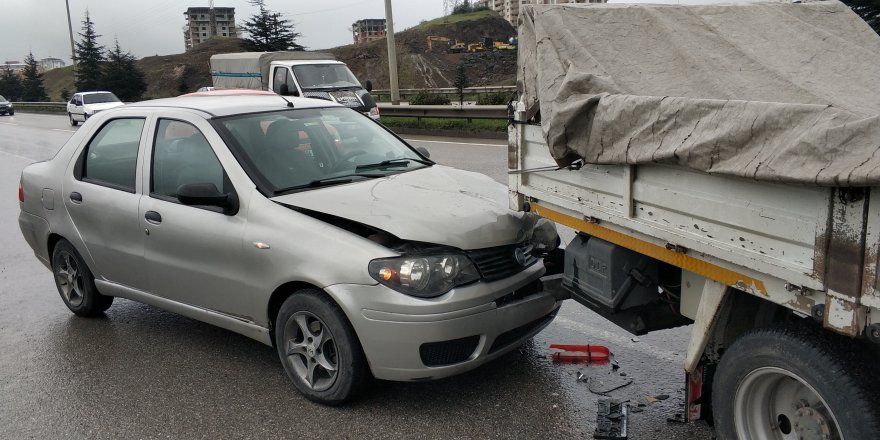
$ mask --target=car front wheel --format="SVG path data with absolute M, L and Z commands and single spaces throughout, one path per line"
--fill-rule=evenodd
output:
M 290 296 L 283 304 L 277 316 L 275 330 L 277 350 L 281 361 L 288 375 L 298 390 L 310 400 L 327 405 L 339 405 L 353 398 L 366 381 L 368 376 L 366 360 L 356 334 L 339 306 L 318 289 L 304 289 Z
M 74 120 L 72 114 L 70 113 L 68 113 L 70 124 L 72 126 L 77 126 L 78 124 L 78 122 Z
M 92 317 L 99 315 L 105 311 L 112 305 L 113 297 L 100 294 L 95 284 L 93 275 L 79 254 L 69 242 L 63 239 L 55 245 L 52 256 L 52 267 L 56 286 L 66 306 L 77 316 Z

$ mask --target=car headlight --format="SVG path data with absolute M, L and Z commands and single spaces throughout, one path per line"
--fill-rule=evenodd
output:
M 449 253 L 444 254 L 409 256 L 390 258 L 377 259 L 370 262 L 368 268 L 370 275 L 380 283 L 402 293 L 423 298 L 437 297 L 444 294 L 455 287 L 473 282 L 480 279 L 479 273 L 470 259 L 463 254 Z
M 542 254 L 546 254 L 553 251 L 558 247 L 560 240 L 555 224 L 546 218 L 541 218 L 537 220 L 532 231 L 531 242 L 534 246 L 535 253 Z

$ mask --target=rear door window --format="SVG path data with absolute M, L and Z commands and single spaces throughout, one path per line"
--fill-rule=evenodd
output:
M 112 120 L 106 123 L 91 140 L 84 151 L 82 161 L 81 180 L 92 183 L 134 193 L 135 189 L 138 151 L 145 120 L 141 118 L 123 118 Z

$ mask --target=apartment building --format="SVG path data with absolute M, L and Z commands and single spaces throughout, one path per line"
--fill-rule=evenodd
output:
M 558 4 L 581 3 L 607 3 L 607 0 L 486 0 L 479 3 L 499 13 L 504 18 L 509 22 L 516 27 L 518 24 L 519 12 L 522 5 L 535 4 Z
M 42 71 L 46 71 L 65 66 L 67 64 L 63 60 L 53 57 L 48 57 L 39 60 L 39 64 Z
M 379 39 L 385 38 L 386 34 L 386 20 L 384 19 L 362 19 L 352 24 L 353 40 L 354 44 L 360 44 Z
M 185 49 L 188 50 L 197 45 L 213 37 L 238 38 L 239 34 L 235 24 L 235 8 L 229 7 L 190 7 L 184 14 L 186 18 L 186 24 L 184 30 Z

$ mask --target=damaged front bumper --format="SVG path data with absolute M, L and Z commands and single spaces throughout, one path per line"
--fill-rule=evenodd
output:
M 411 298 L 380 285 L 331 285 L 326 289 L 343 307 L 359 338 L 373 374 L 378 379 L 402 381 L 430 380 L 459 374 L 473 369 L 514 349 L 550 324 L 558 311 L 565 294 L 562 289 L 545 287 L 540 278 L 544 271 L 543 264 L 536 264 L 516 276 L 489 283 L 481 283 L 456 289 L 441 297 L 428 300 Z

